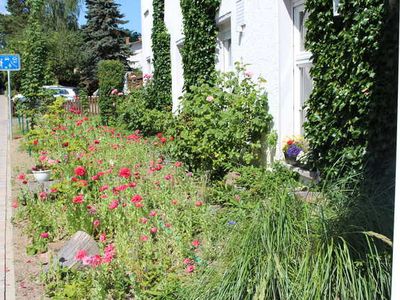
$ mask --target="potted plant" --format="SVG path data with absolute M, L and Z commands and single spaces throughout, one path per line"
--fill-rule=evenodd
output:
M 301 167 L 306 165 L 306 155 L 308 150 L 308 146 L 306 140 L 301 136 L 297 137 L 293 137 L 289 138 L 285 141 L 282 149 L 284 153 L 285 160 L 288 164 Z
M 38 182 L 43 183 L 50 180 L 51 173 L 52 167 L 53 166 L 58 163 L 58 161 L 50 159 L 47 156 L 43 155 L 39 157 L 39 161 L 36 165 L 32 167 L 32 172 L 34 177 Z

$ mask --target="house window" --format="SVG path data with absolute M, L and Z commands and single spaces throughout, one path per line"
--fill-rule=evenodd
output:
M 219 25 L 219 32 L 218 39 L 219 45 L 218 49 L 219 51 L 218 55 L 219 67 L 221 71 L 226 72 L 232 70 L 232 64 L 233 66 L 232 57 L 232 47 L 231 30 L 231 26 L 230 17 L 228 20 Z
M 305 50 L 305 41 L 307 30 L 305 23 L 308 17 L 308 12 L 305 10 L 304 1 L 296 1 L 293 6 L 293 18 L 294 24 L 293 28 L 294 60 L 294 103 L 293 107 L 294 111 L 294 134 L 304 134 L 303 126 L 306 119 L 306 113 L 304 106 L 312 91 L 313 85 L 312 79 L 310 75 L 310 69 L 312 65 L 311 53 Z

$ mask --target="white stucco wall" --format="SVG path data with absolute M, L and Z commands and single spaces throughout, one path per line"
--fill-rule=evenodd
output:
M 153 55 L 152 54 L 151 41 L 151 37 L 153 18 L 152 0 L 141 0 L 141 8 L 142 30 L 142 64 L 141 62 L 143 74 L 148 74 L 152 73 L 152 69 L 148 62 L 148 59 L 152 60 Z
M 239 61 L 249 65 L 248 70 L 253 72 L 255 80 L 260 75 L 267 80 L 266 86 L 268 93 L 270 111 L 274 119 L 274 127 L 277 131 L 279 136 L 279 143 L 277 149 L 277 156 L 282 157 L 280 151 L 282 140 L 287 136 L 294 134 L 293 111 L 294 104 L 293 73 L 293 39 L 292 0 L 244 0 L 244 27 L 238 27 L 237 0 L 222 0 L 221 6 L 216 18 L 217 23 L 227 25 L 230 21 L 231 33 L 231 49 L 233 62 Z M 165 22 L 171 37 L 172 81 L 173 109 L 177 110 L 179 106 L 179 98 L 182 94 L 183 82 L 183 69 L 178 44 L 183 42 L 183 31 L 182 14 L 178 0 L 167 0 L 165 6 Z M 143 14 L 148 8 L 151 14 L 151 0 L 142 0 L 143 48 L 143 57 L 151 57 L 151 29 L 150 18 L 143 19 Z M 222 69 L 221 57 L 216 62 L 216 69 Z M 221 56 L 221 51 L 216 52 Z
M 171 54 L 171 58 L 172 66 L 171 64 L 172 86 L 173 112 L 178 112 L 180 103 L 179 98 L 182 94 L 183 84 L 184 84 L 183 75 L 183 69 L 182 58 L 179 49 L 183 42 L 183 18 L 180 6 L 180 0 L 169 0 L 165 2 L 165 12 L 164 19 L 166 26 L 171 38 L 170 50 Z

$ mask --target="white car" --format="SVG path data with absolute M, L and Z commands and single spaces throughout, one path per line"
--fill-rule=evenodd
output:
M 78 93 L 76 88 L 71 87 L 59 86 L 43 86 L 44 89 L 55 92 L 54 93 L 53 95 L 55 98 L 59 97 L 63 97 L 70 101 L 76 101 L 78 97 Z
M 53 97 L 57 98 L 58 97 L 63 97 L 67 100 L 73 102 L 75 102 L 78 98 L 78 94 L 77 89 L 72 87 L 56 86 L 43 86 L 44 89 L 53 92 Z M 12 99 L 14 103 L 19 102 L 24 102 L 26 101 L 26 97 L 21 94 L 16 94 Z

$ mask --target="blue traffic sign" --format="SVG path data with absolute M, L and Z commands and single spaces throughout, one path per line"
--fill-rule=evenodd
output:
M 4 54 L 0 55 L 0 71 L 17 71 L 21 69 L 21 65 L 20 56 L 17 54 Z

